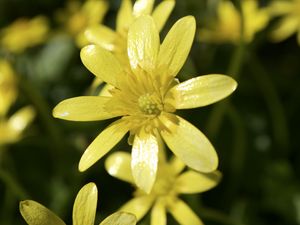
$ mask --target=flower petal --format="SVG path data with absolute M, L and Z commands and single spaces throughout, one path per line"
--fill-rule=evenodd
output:
M 150 15 L 150 14 L 152 11 L 154 3 L 154 0 L 137 0 L 134 5 L 133 8 L 133 14 L 136 18 L 143 15 Z
M 36 113 L 33 107 L 31 106 L 26 106 L 17 111 L 17 112 L 10 117 L 7 124 L 10 131 L 11 135 L 16 137 L 20 135 L 20 134 L 33 120 L 36 114 Z
M 115 146 L 123 137 L 128 131 L 129 128 L 126 125 L 122 120 L 118 120 L 103 130 L 96 138 L 88 147 L 85 151 L 80 160 L 79 165 L 79 171 L 81 171 L 82 172 L 86 170 L 96 162 Z
M 176 101 L 176 108 L 179 109 L 194 108 L 208 105 L 218 101 L 226 97 L 232 93 L 237 87 L 237 82 L 229 76 L 214 74 L 210 75 L 201 76 L 191 79 L 177 85 L 171 89 L 169 93 L 173 95 Z
M 164 113 L 160 118 L 162 122 L 166 127 L 168 129 L 161 131 L 161 133 L 163 138 L 169 147 L 177 157 L 178 157 L 188 166 L 198 171 L 203 172 L 211 172 L 215 170 L 218 165 L 218 158 L 213 146 L 201 131 L 200 131 L 194 126 L 185 120 L 177 116 L 170 114 Z
M 122 0 L 122 2 L 120 8 L 118 12 L 116 24 L 116 30 L 119 32 L 123 33 L 127 33 L 128 28 L 132 22 L 133 20 L 132 9 L 132 5 L 131 0 Z
M 152 196 L 150 195 L 144 195 L 142 196 L 133 198 L 120 208 L 120 211 L 128 212 L 134 214 L 137 218 L 138 221 L 147 213 L 153 203 L 154 200 Z
M 124 212 L 116 212 L 109 216 L 98 225 L 135 225 L 136 223 L 136 217 L 132 214 Z
M 194 17 L 190 16 L 186 16 L 176 22 L 168 33 L 163 42 L 160 48 L 158 60 L 159 68 L 164 68 L 168 70 L 168 75 L 172 75 L 175 77 L 179 71 L 182 67 L 186 60 L 193 42 L 194 37 L 196 28 L 196 23 Z
M 219 183 L 222 176 L 220 172 L 219 171 L 215 171 L 211 173 L 205 174 L 190 170 L 180 175 L 176 180 L 174 185 L 176 190 L 178 193 L 187 194 L 197 193 L 204 192 L 213 188 L 214 187 Z
M 108 83 L 116 87 L 118 87 L 117 83 L 119 76 L 122 76 L 123 70 L 120 64 L 113 54 L 99 46 L 95 45 L 89 45 L 81 49 L 80 53 L 81 59 L 86 68 L 90 71 L 95 75 L 107 83 Z
M 172 169 L 172 172 L 173 170 L 175 174 L 178 174 L 182 172 L 185 167 L 185 165 L 178 157 L 174 156 L 170 159 L 170 162 L 169 163 Z
M 92 44 L 98 45 L 105 49 L 109 51 L 113 51 L 115 47 L 114 41 L 118 38 L 116 33 L 111 29 L 110 28 L 99 24 L 88 28 L 85 30 L 84 35 L 91 45 Z
M 131 167 L 131 156 L 129 153 L 125 152 L 116 152 L 107 157 L 107 159 L 105 161 L 105 167 L 107 171 L 110 175 L 119 179 L 133 184 L 135 183 L 132 176 Z
M 138 74 L 141 69 L 151 74 L 156 67 L 157 56 L 158 54 L 160 42 L 159 39 L 159 34 L 153 20 L 150 16 L 142 16 L 135 20 L 135 21 L 130 27 L 128 33 L 128 55 L 130 63 L 132 70 Z
M 80 97 L 76 97 L 64 100 L 57 105 L 53 110 L 53 116 L 60 119 L 76 121 L 92 121 L 103 120 L 115 117 L 120 115 L 113 115 L 110 111 L 106 109 L 106 103 L 111 99 L 110 97 L 96 96 L 82 96 Z
M 176 220 L 179 224 L 184 225 L 204 225 L 202 221 L 200 219 L 190 208 L 187 204 L 182 201 L 178 199 L 175 200 L 177 201 L 171 202 L 173 203 L 169 205 L 168 209 L 172 215 Z
M 156 7 L 152 14 L 152 16 L 155 22 L 157 28 L 160 32 L 162 30 L 173 9 L 175 5 L 175 0 L 164 0 Z
M 152 206 L 151 215 L 151 225 L 166 225 L 167 223 L 167 218 L 166 213 L 165 202 L 161 200 L 158 199 L 155 203 L 153 207 Z
M 73 208 L 73 215 L 72 217 L 73 221 L 73 225 L 94 225 L 94 222 L 96 213 L 96 209 L 98 197 L 98 193 L 96 185 L 93 183 L 89 183 L 82 187 L 81 189 L 78 193 L 75 200 Z
M 155 181 L 157 169 L 158 159 L 158 142 L 156 137 L 150 133 L 142 131 L 140 133 L 135 135 L 132 151 L 132 158 L 131 162 L 132 174 L 134 179 L 137 186 L 147 193 L 150 193 L 151 190 Z
M 65 223 L 51 211 L 42 205 L 34 201 L 30 200 L 20 201 L 20 206 L 19 206 L 21 214 L 25 221 L 30 225 L 65 225 Z
M 271 37 L 273 41 L 278 42 L 282 41 L 287 38 L 291 36 L 292 34 L 296 32 L 299 26 L 299 20 L 296 18 L 291 16 L 287 16 L 287 17 L 282 18 L 279 22 L 276 27 L 271 33 Z

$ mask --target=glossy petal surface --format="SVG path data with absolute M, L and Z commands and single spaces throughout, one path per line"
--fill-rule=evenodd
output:
M 203 192 L 211 189 L 216 186 L 219 182 L 221 178 L 221 173 L 218 171 L 206 174 L 202 174 L 191 170 L 180 175 L 177 179 L 174 185 L 175 187 L 176 185 L 176 190 L 180 193 L 186 194 L 197 193 Z
M 83 48 L 82 49 L 80 54 L 81 58 L 81 59 L 86 68 L 87 68 L 95 75 L 107 83 L 108 83 L 116 87 L 117 87 L 117 83 L 118 77 L 123 75 L 123 71 L 121 66 L 117 59 L 108 51 L 99 46 L 93 45 L 89 45 Z
M 112 154 L 106 159 L 105 164 L 106 171 L 112 176 L 127 182 L 134 184 L 134 181 L 132 176 L 131 167 L 131 156 L 129 153 L 125 152 L 116 152 Z
M 79 169 L 80 171 L 84 171 L 94 164 L 96 162 L 115 146 L 123 137 L 127 132 L 128 128 L 120 119 L 104 129 L 88 147 L 85 151 L 80 160 L 79 165 Z
M 190 209 L 188 205 L 182 201 L 178 199 L 177 199 L 173 204 L 168 207 L 168 209 L 172 215 L 178 222 L 179 224 L 184 225 L 204 225 L 203 223 L 197 215 Z
M 106 104 L 110 99 L 109 97 L 97 96 L 84 96 L 80 97 L 76 97 L 67 99 L 59 103 L 53 110 L 53 116 L 61 119 L 75 121 L 92 121 L 103 120 L 115 117 L 118 115 L 114 115 L 105 108 Z
M 155 22 L 156 26 L 159 31 L 163 28 L 173 9 L 175 5 L 175 1 L 173 0 L 164 0 L 155 8 L 152 14 L 152 16 Z
M 152 11 L 154 3 L 154 0 L 136 0 L 136 1 L 133 8 L 133 14 L 136 18 L 143 15 L 150 15 L 150 14 Z
M 139 220 L 147 213 L 151 206 L 154 200 L 151 195 L 145 195 L 143 196 L 134 198 L 121 207 L 120 211 L 128 212 L 134 214 L 137 218 L 137 220 Z
M 174 78 L 182 67 L 186 60 L 190 51 L 191 46 L 193 42 L 194 37 L 196 28 L 196 23 L 194 17 L 188 16 L 181 19 L 176 22 L 168 33 L 163 42 L 160 49 L 159 53 L 159 57 L 158 61 L 159 65 L 158 67 L 167 68 L 169 76 L 173 74 Z
M 73 225 L 94 225 L 94 223 L 96 212 L 97 201 L 98 197 L 98 193 L 96 185 L 93 183 L 88 183 L 79 191 L 76 197 L 73 208 L 73 215 L 72 217 L 73 221 Z
M 167 223 L 166 210 L 164 201 L 160 200 L 157 200 L 154 204 L 152 209 L 151 212 L 151 225 L 166 225 Z
M 221 75 L 205 75 L 190 79 L 175 86 L 169 91 L 174 95 L 176 102 L 176 108 L 181 109 L 194 108 L 208 105 L 216 102 L 226 97 L 232 93 L 236 89 L 237 85 L 236 81 L 229 76 Z
M 153 135 L 149 133 L 141 132 L 135 136 L 132 151 L 132 158 L 131 162 L 132 174 L 135 181 L 136 185 L 147 193 L 150 193 L 156 177 L 158 158 L 158 145 L 157 138 Z
M 218 158 L 213 146 L 212 145 L 202 132 L 201 132 L 194 126 L 180 117 L 168 114 L 167 116 L 161 116 L 161 120 L 168 129 L 168 131 L 162 131 L 161 133 L 163 138 L 169 147 L 177 157 L 178 157 L 188 166 L 198 171 L 203 172 L 209 172 L 213 171 L 217 168 L 218 164 Z
M 132 70 L 137 74 L 143 70 L 144 70 L 151 74 L 151 72 L 155 69 L 160 42 L 159 39 L 159 34 L 155 26 L 153 19 L 149 16 L 142 16 L 136 20 L 130 27 L 128 34 L 128 54 Z
M 28 200 L 20 202 L 20 210 L 21 214 L 27 223 L 29 225 L 65 225 L 65 223 L 51 211 L 42 205 L 34 201 L 30 200 Z
M 136 223 L 136 218 L 133 214 L 122 212 L 117 212 L 109 216 L 98 225 L 135 225 Z

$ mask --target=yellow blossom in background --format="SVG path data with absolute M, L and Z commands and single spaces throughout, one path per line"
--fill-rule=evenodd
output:
M 48 22 L 47 18 L 42 16 L 37 16 L 31 19 L 26 18 L 22 18 L 18 19 L 7 27 L 0 31 L 0 46 L 4 48 L 13 53 L 17 54 L 22 52 L 26 49 L 37 45 L 43 43 L 47 39 L 47 35 L 49 31 Z
M 74 225 L 94 225 L 98 196 L 97 186 L 93 183 L 88 183 L 78 193 L 74 203 L 73 208 L 72 220 Z M 51 211 L 42 205 L 34 201 L 30 200 L 25 200 L 20 203 L 20 211 L 23 217 L 28 224 L 29 225 L 65 225 L 65 223 Z M 118 212 L 111 215 L 101 222 L 99 225 L 136 225 L 136 217 L 129 213 L 122 212 Z
M 286 39 L 296 33 L 297 33 L 297 41 L 300 46 L 300 0 L 279 0 L 277 1 L 273 1 L 269 7 L 269 9 L 271 16 L 281 16 L 281 19 L 279 20 L 277 25 L 271 34 L 271 37 L 273 41 L 278 42 L 282 41 Z
M 209 27 L 200 29 L 199 34 L 199 40 L 205 42 L 222 43 L 224 42 L 237 43 L 240 41 L 241 33 L 241 21 L 242 23 L 241 15 L 237 8 L 233 4 L 230 0 L 221 0 L 217 7 L 217 15 L 218 19 Z M 243 41 L 249 44 L 253 39 L 255 34 L 265 28 L 268 23 L 269 19 L 269 15 L 267 9 L 263 8 L 260 8 L 257 0 L 242 0 L 241 3 L 241 7 L 243 18 L 244 23 L 243 34 L 244 32 Z
M 59 103 L 53 110 L 53 116 L 61 119 L 79 121 L 90 121 L 103 120 L 115 117 L 122 117 L 105 128 L 99 135 L 88 147 L 84 153 L 79 163 L 79 171 L 85 171 L 109 151 L 124 137 L 126 133 L 130 132 L 129 142 L 133 145 L 131 165 L 133 176 L 138 187 L 150 193 L 156 177 L 159 147 L 161 137 L 173 152 L 177 156 L 188 166 L 198 171 L 205 172 L 214 171 L 218 165 L 218 158 L 214 148 L 204 134 L 191 124 L 173 113 L 178 109 L 194 108 L 208 105 L 220 100 L 231 94 L 236 88 L 237 84 L 231 77 L 217 74 L 196 77 L 181 83 L 175 78 L 185 62 L 193 42 L 196 26 L 194 17 L 188 16 L 176 21 L 160 46 L 159 32 L 153 19 L 149 16 L 141 16 L 130 26 L 128 34 L 128 55 L 131 68 L 123 67 L 113 54 L 97 45 L 89 45 L 81 50 L 81 58 L 85 66 L 95 75 L 114 87 L 111 91 L 111 96 L 85 96 L 68 99 Z
M 9 63 L 5 60 L 0 60 L 0 145 L 16 142 L 20 139 L 25 128 L 31 123 L 35 116 L 35 111 L 31 106 L 27 106 L 22 108 L 9 117 L 7 115 L 11 105 L 15 102 L 18 93 L 17 86 L 16 76 L 14 71 Z
M 221 175 L 219 171 L 205 174 L 190 170 L 183 171 L 185 166 L 178 158 L 174 157 L 168 163 L 164 157 L 160 157 L 159 166 L 157 173 L 157 177 L 152 190 L 148 195 L 142 190 L 137 188 L 136 192 L 134 194 L 134 198 L 122 206 L 120 210 L 130 212 L 136 215 L 139 221 L 152 207 L 151 214 L 151 225 L 167 225 L 167 219 L 166 212 L 170 213 L 177 220 L 179 224 L 188 225 L 203 225 L 202 221 L 198 217 L 190 208 L 186 203 L 179 198 L 179 194 L 190 194 L 201 193 L 211 189 L 217 185 L 221 179 Z M 131 158 L 130 154 L 125 152 L 116 152 L 108 157 L 105 162 L 105 167 L 109 174 L 122 180 L 130 183 L 134 185 L 134 180 L 131 174 L 130 162 Z
M 100 24 L 102 22 L 105 15 L 108 9 L 108 4 L 106 0 L 86 0 L 83 4 L 79 1 L 73 0 L 69 0 L 65 10 L 61 10 L 57 13 L 57 17 L 64 23 L 67 30 L 75 39 L 76 43 L 79 47 L 83 47 L 83 46 L 88 44 L 88 42 L 84 35 L 84 32 L 87 27 Z

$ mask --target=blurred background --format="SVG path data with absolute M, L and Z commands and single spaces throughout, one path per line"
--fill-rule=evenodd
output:
M 278 27 L 284 23 L 283 18 L 289 13 L 295 13 L 294 19 L 300 24 L 300 0 L 282 1 L 295 4 L 294 11 L 279 12 L 276 1 L 255 1 L 255 6 L 242 6 L 247 0 L 227 1 L 227 7 L 219 0 L 177 0 L 175 7 L 161 34 L 162 39 L 176 20 L 187 15 L 195 15 L 197 22 L 197 32 L 190 56 L 178 77 L 181 81 L 200 75 L 218 73 L 230 75 L 238 81 L 238 88 L 231 97 L 212 105 L 196 109 L 177 112 L 196 126 L 210 139 L 219 154 L 220 164 L 219 169 L 223 174 L 223 179 L 217 187 L 200 195 L 187 195 L 181 196 L 207 225 L 300 225 L 300 153 L 297 141 L 300 135 L 300 39 L 292 28 Z M 89 122 L 69 122 L 52 118 L 52 110 L 55 105 L 66 98 L 92 94 L 91 87 L 94 77 L 82 64 L 80 58 L 80 32 L 85 26 L 84 15 L 73 16 L 80 11 L 84 1 L 38 0 L 0 0 L 0 117 L 0 225 L 25 224 L 18 210 L 19 200 L 32 199 L 46 206 L 71 225 L 72 206 L 77 193 L 82 186 L 89 182 L 95 182 L 99 190 L 99 198 L 96 223 L 113 212 L 132 197 L 133 187 L 108 175 L 104 168 L 104 158 L 84 173 L 80 173 L 77 168 L 80 157 L 88 145 L 111 121 Z M 107 11 L 103 16 L 102 23 L 114 29 L 117 13 L 120 6 L 120 0 L 109 0 Z M 125 139 L 112 150 L 131 150 Z M 21 122 L 21 127 L 10 128 L 18 118 Z M 149 224 L 149 214 L 139 224 Z M 167 224 L 176 224 L 175 220 L 170 217 Z

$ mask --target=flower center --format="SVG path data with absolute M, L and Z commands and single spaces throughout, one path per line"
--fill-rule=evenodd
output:
M 138 102 L 139 109 L 144 113 L 148 115 L 157 115 L 161 113 L 162 107 L 160 102 L 158 98 L 156 98 L 152 93 L 152 95 L 148 93 L 139 97 Z

